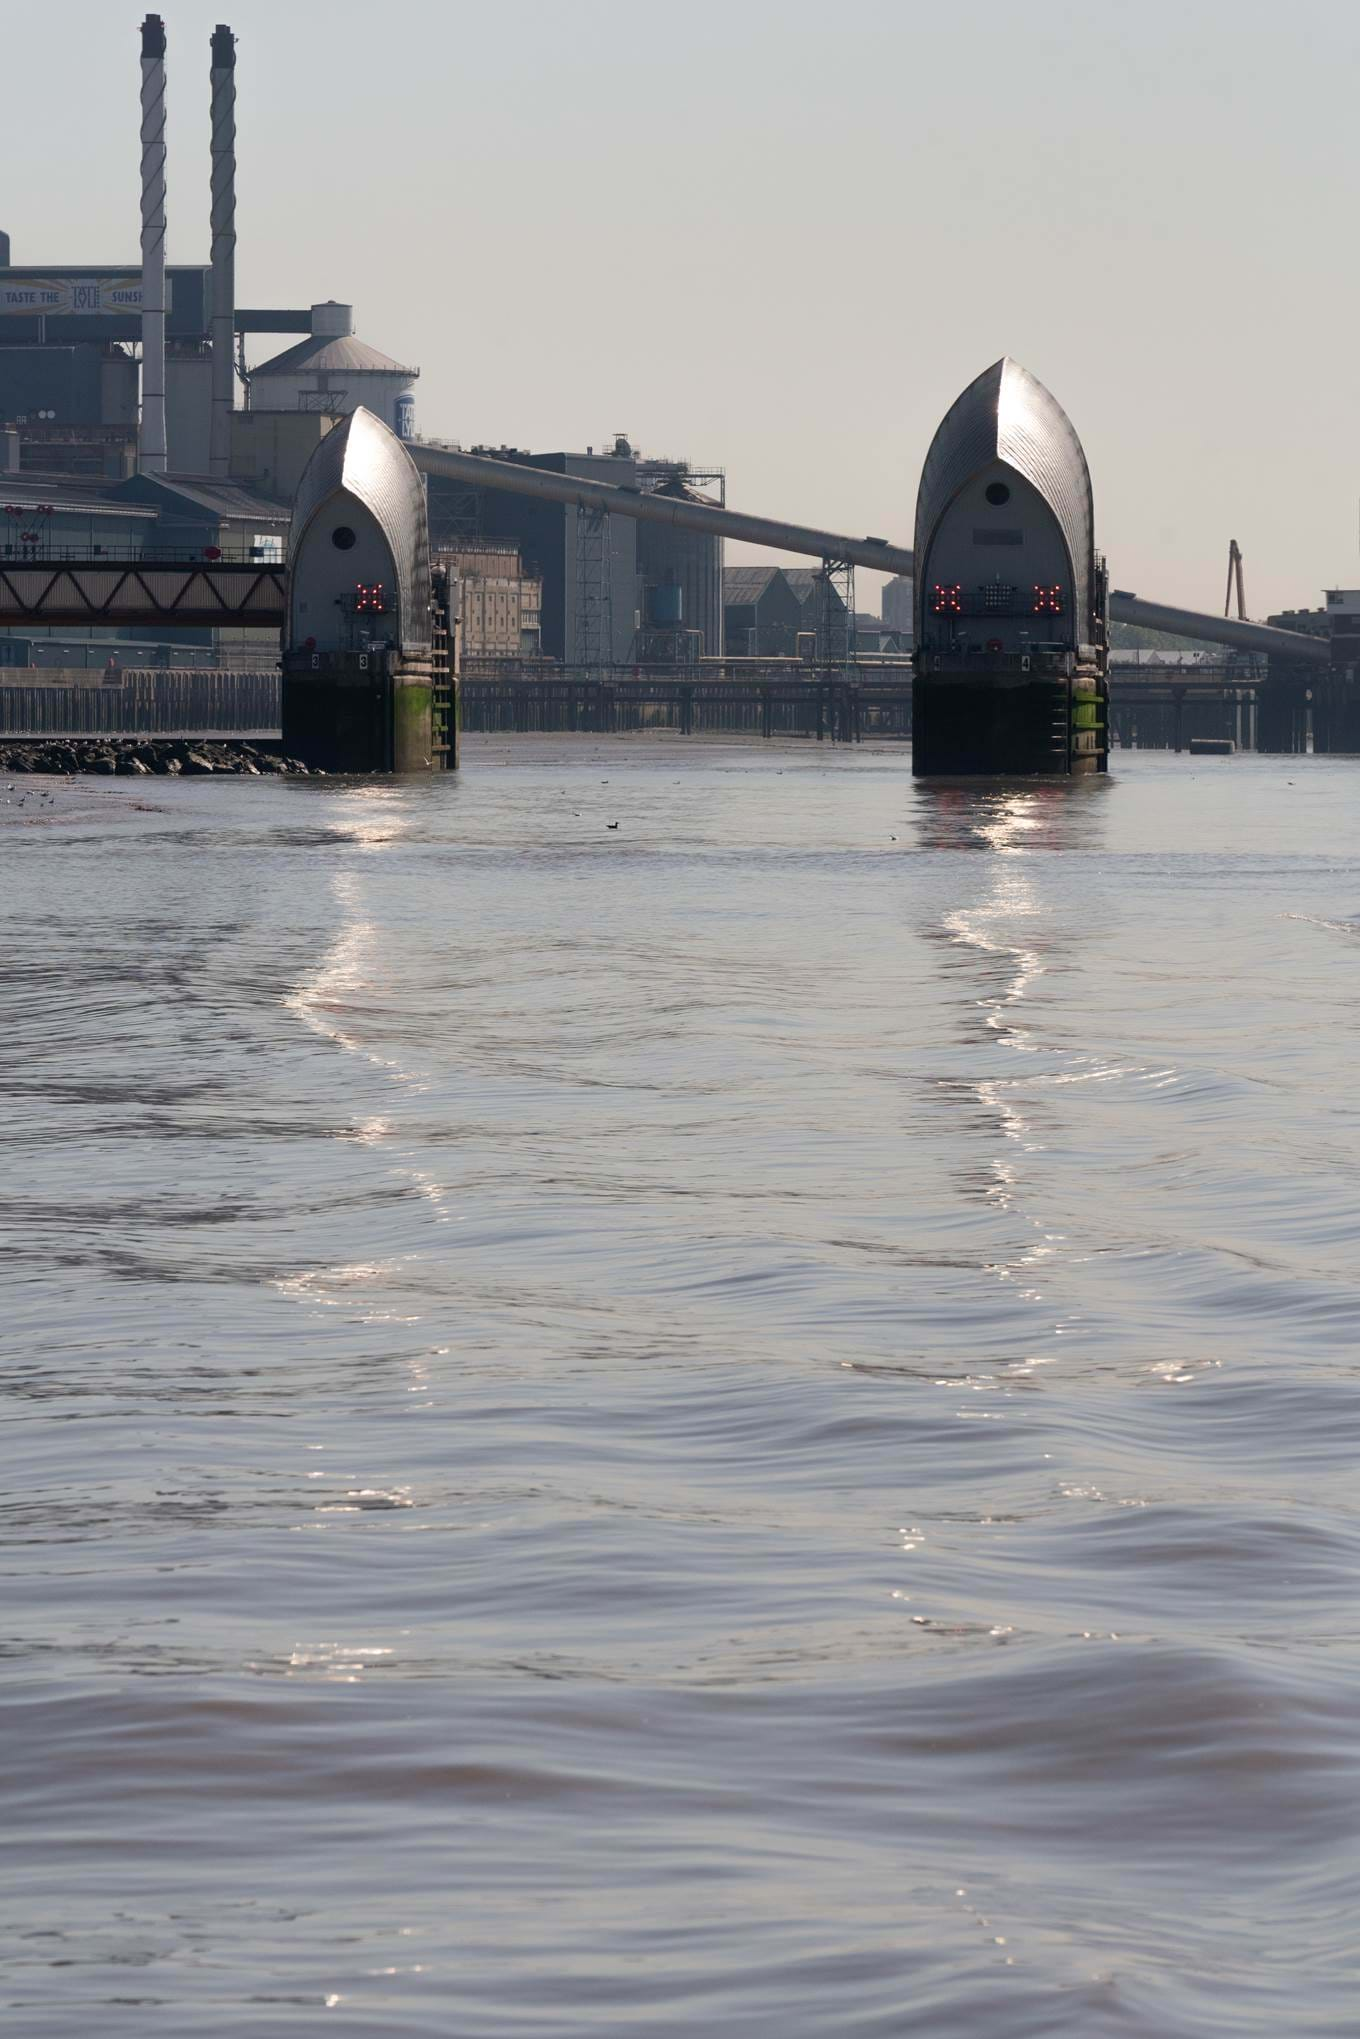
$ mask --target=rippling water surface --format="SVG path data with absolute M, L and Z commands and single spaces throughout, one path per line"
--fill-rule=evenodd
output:
M 1110 783 L 950 789 L 913 784 L 903 752 L 477 740 L 457 783 L 53 783 L 0 786 L 4 1481 L 0 1666 L 0 2023 L 7 2034 L 539 2039 L 541 2035 L 1335 2036 L 1360 2031 L 1360 1640 L 1357 1635 L 1360 1274 L 1360 765 L 1321 759 L 1123 759 Z

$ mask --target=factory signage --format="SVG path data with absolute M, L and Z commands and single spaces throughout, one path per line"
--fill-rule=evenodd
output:
M 0 315 L 108 315 L 141 313 L 142 289 L 140 276 L 34 277 L 11 277 L 0 280 Z

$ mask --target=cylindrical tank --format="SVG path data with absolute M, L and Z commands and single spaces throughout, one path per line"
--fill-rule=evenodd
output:
M 353 306 L 332 300 L 311 306 L 311 328 L 314 336 L 330 338 L 351 336 L 353 332 Z
M 658 628 L 680 627 L 684 616 L 684 590 L 677 582 L 652 586 L 649 593 L 650 619 L 653 625 Z
M 401 391 L 395 399 L 394 412 L 394 428 L 399 439 L 410 440 L 415 437 L 415 401 L 413 393 L 409 391 Z

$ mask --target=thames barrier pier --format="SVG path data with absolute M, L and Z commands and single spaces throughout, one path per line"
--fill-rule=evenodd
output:
M 302 474 L 294 504 L 290 535 L 289 605 L 282 665 L 281 714 L 284 751 L 315 770 L 360 773 L 444 770 L 457 763 L 447 595 L 432 585 L 425 492 L 422 480 L 398 436 L 373 414 L 361 407 L 325 434 Z
M 957 399 L 937 430 L 924 465 L 915 514 L 916 642 L 913 694 L 913 772 L 918 775 L 1099 773 L 1107 768 L 1107 590 L 1104 563 L 1095 551 L 1092 490 L 1086 459 L 1074 428 L 1052 395 L 1020 365 L 1006 357 L 981 374 Z

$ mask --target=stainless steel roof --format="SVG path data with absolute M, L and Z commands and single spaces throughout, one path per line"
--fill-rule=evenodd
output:
M 999 460 L 1037 489 L 1058 518 L 1073 562 L 1075 615 L 1088 617 L 1094 590 L 1093 498 L 1087 461 L 1074 428 L 1052 394 L 1018 363 L 1006 357 L 992 365 L 962 392 L 941 422 L 926 457 L 917 500 L 915 551 L 922 583 L 928 569 L 927 555 L 931 538 L 949 504 L 976 473 Z
M 311 457 L 301 479 L 294 503 L 290 536 L 290 556 L 295 559 L 311 522 L 337 494 L 347 493 L 367 508 L 381 526 L 393 556 L 398 582 L 400 649 L 424 649 L 431 641 L 428 521 L 423 481 L 398 436 L 368 410 L 359 408 L 326 434 Z

